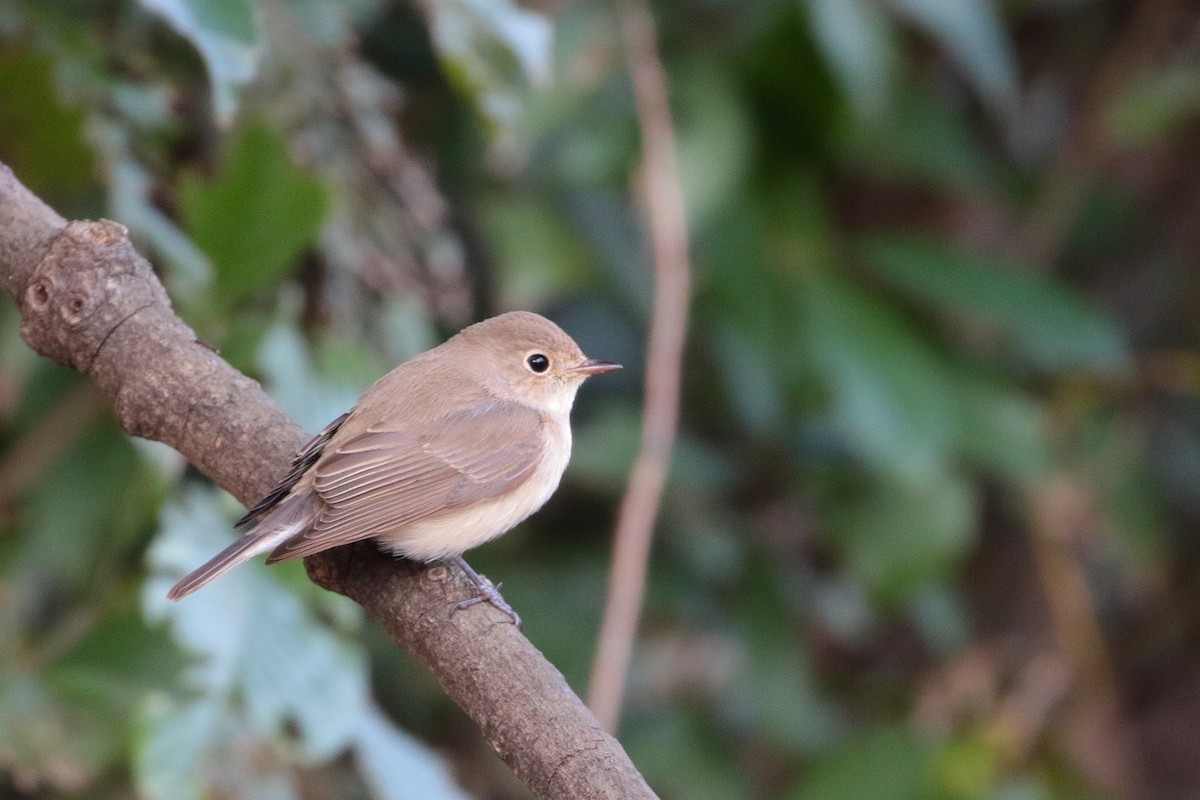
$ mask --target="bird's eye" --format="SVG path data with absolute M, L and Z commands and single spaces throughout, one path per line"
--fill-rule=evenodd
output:
M 548 357 L 540 353 L 535 353 L 527 357 L 526 362 L 530 370 L 535 373 L 540 374 L 545 372 L 549 369 L 550 363 Z

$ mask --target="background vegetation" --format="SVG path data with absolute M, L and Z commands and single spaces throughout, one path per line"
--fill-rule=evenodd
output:
M 1200 13 L 1180 0 L 792 0 L 689 0 L 655 7 L 678 131 L 697 276 L 680 442 L 662 514 L 621 739 L 663 798 L 1055 800 L 1200 796 L 1200 617 L 1199 613 L 1200 415 L 1196 317 L 1200 198 Z M 529 308 L 554 316 L 593 354 L 626 363 L 626 372 L 587 385 L 576 408 L 576 453 L 561 490 L 545 511 L 471 560 L 503 583 L 531 638 L 583 692 L 602 606 L 612 515 L 636 446 L 650 273 L 633 179 L 640 152 L 634 106 L 610 6 L 586 1 L 518 7 L 502 0 L 449 0 L 421 5 L 375 0 L 0 0 L 0 161 L 65 216 L 118 219 L 154 259 L 181 315 L 231 362 L 255 376 L 313 431 L 393 364 L 494 310 Z M 166 604 L 164 588 L 226 541 L 239 509 L 164 448 L 126 438 L 97 394 L 77 376 L 32 355 L 18 338 L 16 309 L 1 308 L 0 357 L 0 796 L 20 798 L 249 798 L 525 796 L 462 716 L 352 605 L 309 586 L 299 565 L 245 567 L 184 604 Z

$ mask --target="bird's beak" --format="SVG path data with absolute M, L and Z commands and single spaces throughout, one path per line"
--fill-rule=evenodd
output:
M 570 368 L 570 372 L 587 376 L 595 375 L 609 372 L 621 369 L 622 365 L 611 362 L 591 358 L 587 358 L 575 367 Z

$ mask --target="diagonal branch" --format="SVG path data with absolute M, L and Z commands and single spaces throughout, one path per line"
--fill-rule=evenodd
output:
M 35 351 L 88 374 L 115 408 L 129 433 L 170 444 L 213 480 L 245 503 L 260 497 L 287 471 L 292 456 L 309 437 L 254 382 L 228 365 L 173 313 L 167 295 L 147 261 L 132 247 L 122 226 L 112 222 L 67 222 L 26 189 L 5 165 L 0 164 L 0 287 L 18 302 L 22 316 L 22 336 Z M 567 685 L 560 673 L 496 610 L 486 604 L 452 615 L 453 604 L 473 591 L 463 575 L 443 567 L 428 568 L 394 560 L 368 544 L 331 551 L 305 560 L 310 574 L 318 584 L 356 600 L 435 675 L 449 696 L 480 726 L 488 742 L 538 798 L 650 798 L 655 797 L 617 742 L 608 735 Z

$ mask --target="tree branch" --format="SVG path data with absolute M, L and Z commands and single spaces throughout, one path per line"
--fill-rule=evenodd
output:
M 0 286 L 20 304 L 23 338 L 35 351 L 88 374 L 111 402 L 129 433 L 170 444 L 216 483 L 247 504 L 268 491 L 284 473 L 308 435 L 271 400 L 256 382 L 236 371 L 172 312 L 167 294 L 148 263 L 130 244 L 124 227 L 112 222 L 67 222 L 25 188 L 5 165 L 0 164 Z M 618 743 L 608 735 L 567 685 L 560 673 L 508 622 L 508 617 L 486 603 L 452 614 L 453 604 L 473 592 L 465 577 L 445 567 L 428 568 L 393 559 L 367 543 L 309 557 L 305 562 L 315 583 L 356 600 L 437 677 L 447 694 L 479 725 L 491 746 L 536 795 L 543 798 L 650 798 L 655 797 Z
M 644 379 L 645 389 L 641 443 L 618 514 L 605 612 L 589 690 L 589 705 L 607 729 L 617 730 L 628 668 L 641 612 L 654 529 L 665 487 L 678 423 L 684 351 L 691 291 L 691 271 L 686 214 L 665 70 L 658 53 L 656 25 L 644 0 L 617 0 L 616 9 L 628 68 L 632 80 L 642 144 L 641 188 L 645 203 L 653 257 L 655 284 Z

